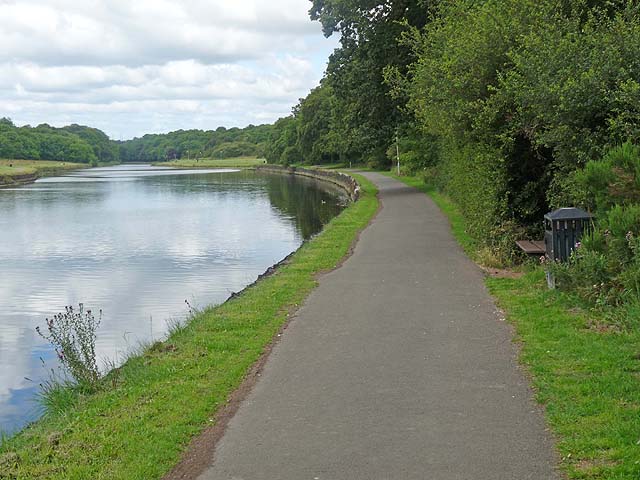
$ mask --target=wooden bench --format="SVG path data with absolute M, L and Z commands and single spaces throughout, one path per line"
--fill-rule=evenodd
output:
M 544 241 L 519 240 L 520 241 L 516 241 L 517 246 L 528 255 L 534 255 L 538 256 L 546 254 L 546 247 Z

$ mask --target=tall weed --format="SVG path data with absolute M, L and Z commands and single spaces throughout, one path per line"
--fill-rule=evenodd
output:
M 65 306 L 65 311 L 46 319 L 47 327 L 46 332 L 38 326 L 36 330 L 39 335 L 53 346 L 59 360 L 65 371 L 69 373 L 80 389 L 90 392 L 97 390 L 101 378 L 96 355 L 96 335 L 102 316 L 101 309 L 97 319 L 90 309 L 85 311 L 81 302 L 77 311 L 73 306 Z

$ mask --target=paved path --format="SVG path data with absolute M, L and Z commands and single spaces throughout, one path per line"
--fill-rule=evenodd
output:
M 509 328 L 500 318 L 483 285 L 483 274 L 461 251 L 450 234 L 449 224 L 427 196 L 379 174 L 366 174 L 379 186 L 383 210 L 363 233 L 352 257 L 339 269 L 323 277 L 274 350 L 257 385 L 239 409 L 212 457 L 212 466 L 200 476 L 200 480 L 290 480 L 307 479 L 346 480 L 409 479 L 432 480 L 538 480 L 555 479 L 553 449 L 541 415 L 517 363 Z

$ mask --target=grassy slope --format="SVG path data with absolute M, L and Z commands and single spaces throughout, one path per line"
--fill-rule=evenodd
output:
M 301 247 L 289 264 L 279 269 L 275 275 L 265 278 L 236 298 L 199 314 L 185 328 L 174 333 L 164 345 L 156 345 L 140 357 L 133 358 L 113 377 L 116 387 L 79 401 L 64 413 L 36 423 L 0 447 L 0 478 L 131 479 L 158 479 L 176 464 L 189 440 L 209 425 L 216 409 L 241 382 L 247 371 L 286 320 L 290 309 L 300 304 L 316 284 L 315 276 L 320 272 L 335 267 L 348 251 L 358 232 L 365 227 L 377 209 L 374 185 L 359 177 L 363 190 L 361 198 L 328 224 L 321 234 Z
M 195 159 L 183 159 L 154 163 L 154 165 L 163 166 L 169 166 L 177 168 L 211 168 L 252 167 L 266 163 L 264 159 L 253 157 L 235 157 L 237 158 L 217 159 L 213 158 Z
M 545 406 L 547 420 L 558 437 L 558 448 L 562 457 L 562 467 L 572 479 L 640 480 L 640 332 L 623 332 L 598 327 L 598 318 L 594 312 L 582 309 L 570 298 L 546 288 L 543 271 L 538 268 L 517 279 L 487 278 L 488 287 L 516 329 L 518 340 L 522 342 L 521 360 L 531 373 L 538 400 Z M 426 186 L 421 179 L 402 177 L 401 180 L 424 191 L 432 198 L 450 219 L 454 235 L 468 253 L 473 253 L 474 243 L 464 230 L 464 219 L 450 199 Z
M 25 160 L 8 160 L 0 159 L 0 185 L 12 183 L 16 177 L 20 177 L 26 175 L 36 175 L 41 176 L 54 174 L 65 170 L 69 170 L 87 167 L 87 164 L 82 164 L 67 162 L 47 161 Z

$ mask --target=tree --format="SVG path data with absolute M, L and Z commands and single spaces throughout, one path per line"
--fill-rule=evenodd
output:
M 325 163 L 337 160 L 339 156 L 335 139 L 331 135 L 334 112 L 334 96 L 332 87 L 322 84 L 320 86 L 312 90 L 308 96 L 300 101 L 299 105 L 294 110 L 297 122 L 297 147 L 305 162 L 313 164 L 320 163 Z
M 265 152 L 265 156 L 268 162 L 276 164 L 279 163 L 287 165 L 301 160 L 300 153 L 297 148 L 297 119 L 293 116 L 289 116 L 277 120 L 274 125 Z
M 98 160 L 107 161 L 118 161 L 118 146 L 99 130 L 77 125 L 61 128 L 54 128 L 44 123 L 34 128 L 28 126 L 16 127 L 10 119 L 0 119 L 0 157 L 12 159 L 52 160 L 76 162 L 97 164 Z
M 398 42 L 400 35 L 411 27 L 421 28 L 428 20 L 431 7 L 424 2 L 413 0 L 379 1 L 353 0 L 314 0 L 310 13 L 311 18 L 320 21 L 326 37 L 339 32 L 341 45 L 330 58 L 325 80 L 334 92 L 337 116 L 333 127 L 339 129 L 339 134 L 333 137 L 344 139 L 338 150 L 344 152 L 359 152 L 375 164 L 386 164 L 386 150 L 393 140 L 398 126 L 408 121 L 404 107 L 407 98 L 391 97 L 389 87 L 384 80 L 384 69 L 392 66 L 404 72 L 413 59 L 413 50 Z

